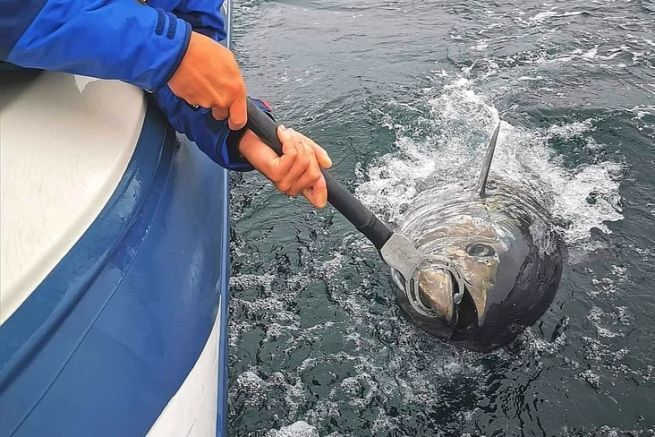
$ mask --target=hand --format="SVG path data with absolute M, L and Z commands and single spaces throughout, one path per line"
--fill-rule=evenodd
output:
M 213 117 L 220 121 L 227 118 L 230 129 L 237 130 L 245 126 L 247 120 L 246 103 L 246 88 L 238 66 L 232 52 L 213 40 L 199 33 L 192 32 L 188 48 L 178 68 L 170 80 L 168 84 L 173 93 L 191 105 L 206 108 L 211 108 Z
M 321 208 L 327 204 L 327 189 L 325 180 L 320 169 L 331 167 L 332 163 L 326 151 L 310 139 L 292 129 L 288 129 L 283 126 L 279 126 L 277 132 L 278 137 L 283 145 L 283 155 L 279 156 L 265 144 L 250 130 L 246 131 L 239 144 L 239 151 L 250 163 L 256 169 L 273 182 L 277 189 L 291 196 L 295 196 L 300 193 L 311 203 L 316 207 Z

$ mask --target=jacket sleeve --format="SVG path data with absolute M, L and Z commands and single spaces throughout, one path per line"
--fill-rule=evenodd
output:
M 221 41 L 226 38 L 225 23 L 221 10 L 224 0 L 148 0 L 149 5 L 169 11 L 173 11 L 175 15 L 191 24 L 193 30 L 211 38 L 217 41 Z
M 184 134 L 192 141 L 213 161 L 221 166 L 230 170 L 241 171 L 249 171 L 254 169 L 239 153 L 238 146 L 235 141 L 228 141 L 228 137 L 233 133 L 229 128 L 225 120 L 221 121 L 215 120 L 210 109 L 195 109 L 173 94 L 168 86 L 166 86 L 154 93 L 153 97 L 157 104 L 164 113 L 172 127 L 177 131 Z
M 192 27 L 180 18 L 159 8 L 148 6 L 136 0 L 0 0 L 0 58 L 19 66 L 72 73 L 107 79 L 115 79 L 130 83 L 147 90 L 156 90 L 166 84 L 177 68 L 188 46 Z
M 177 16 L 189 22 L 194 30 L 207 36 L 217 41 L 224 41 L 226 37 L 225 23 L 220 10 L 224 0 L 182 0 L 175 10 Z
M 227 169 L 237 171 L 249 171 L 254 169 L 238 152 L 238 142 L 242 132 L 232 132 L 225 121 L 218 121 L 213 118 L 210 110 L 204 109 L 195 109 L 179 98 L 173 95 L 169 87 L 165 86 L 153 94 L 154 100 L 177 132 L 184 134 L 192 141 L 214 162 Z M 150 5 L 168 10 L 173 10 L 175 14 L 191 24 L 193 30 L 203 34 L 217 41 L 223 41 L 226 36 L 224 19 L 221 13 L 222 0 L 149 0 Z

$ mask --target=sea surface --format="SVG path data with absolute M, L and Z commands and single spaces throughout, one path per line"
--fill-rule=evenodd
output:
M 372 246 L 330 207 L 316 212 L 301 198 L 291 199 L 276 192 L 266 180 L 254 173 L 232 175 L 229 429 L 232 435 L 300 436 L 567 435 L 653 435 L 655 426 L 655 0 L 592 1 L 364 0 L 266 1 L 235 1 L 235 48 L 251 94 L 271 101 L 278 119 L 315 139 L 328 150 L 334 161 L 333 174 L 394 228 L 419 192 L 429 188 L 475 178 L 493 126 L 503 120 L 492 174 L 530 179 L 551 196 L 550 210 L 569 251 L 560 288 L 547 313 L 508 347 L 483 355 L 434 339 L 413 325 L 398 308 L 387 269 Z

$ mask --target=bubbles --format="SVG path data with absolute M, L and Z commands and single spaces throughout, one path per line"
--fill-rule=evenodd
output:
M 562 124 L 553 125 L 544 130 L 545 135 L 548 140 L 554 139 L 569 140 L 581 136 L 594 130 L 593 125 L 594 120 L 590 118 L 585 119 L 585 120 Z
M 592 371 L 590 370 L 586 370 L 577 375 L 581 378 L 586 382 L 596 389 L 599 387 L 600 380 L 600 376 L 599 376 Z
M 283 427 L 278 430 L 272 430 L 266 433 L 266 437 L 319 437 L 319 433 L 317 429 L 304 421 L 298 421 L 290 425 Z
M 251 371 L 247 371 L 240 374 L 237 378 L 235 385 L 241 393 L 242 392 L 247 393 L 248 397 L 245 397 L 245 406 L 250 407 L 261 404 L 265 399 L 265 387 L 266 383 L 255 373 Z
M 320 437 L 317 429 L 306 422 L 302 420 L 297 421 L 288 426 L 284 426 L 278 430 L 273 430 L 266 433 L 266 437 Z
M 619 193 L 619 182 L 617 176 L 621 173 L 622 165 L 611 162 L 604 162 L 599 164 L 580 167 L 570 173 L 550 174 L 545 178 L 552 186 L 556 198 L 551 212 L 556 216 L 566 221 L 568 225 L 562 229 L 566 240 L 570 244 L 582 243 L 589 240 L 592 229 L 598 229 L 605 233 L 612 233 L 606 223 L 623 219 L 621 200 Z

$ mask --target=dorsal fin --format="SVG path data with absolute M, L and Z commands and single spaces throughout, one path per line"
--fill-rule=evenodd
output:
M 489 144 L 487 150 L 483 163 L 482 168 L 480 175 L 477 189 L 480 197 L 485 197 L 485 190 L 490 168 L 493 157 L 498 136 L 500 127 L 500 120 L 493 133 Z

